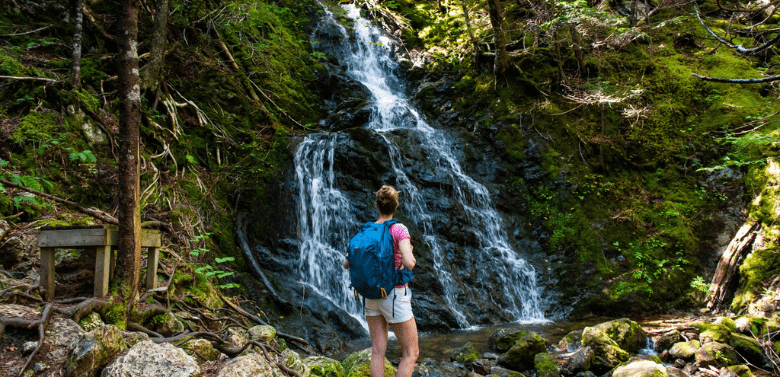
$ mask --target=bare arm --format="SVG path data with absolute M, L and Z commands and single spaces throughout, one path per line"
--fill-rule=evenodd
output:
M 408 270 L 412 270 L 416 264 L 416 260 L 413 254 L 413 247 L 411 244 L 410 238 L 406 238 L 399 242 L 399 248 L 401 252 L 402 256 L 402 266 Z
M 350 265 L 347 259 L 345 258 L 343 261 L 343 268 L 346 269 L 350 268 Z

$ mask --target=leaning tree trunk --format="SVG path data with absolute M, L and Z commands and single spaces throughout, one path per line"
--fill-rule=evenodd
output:
M 478 69 L 479 51 L 480 51 L 479 47 L 478 42 L 473 32 L 471 25 L 470 18 L 466 2 L 466 0 L 461 0 L 462 7 L 464 15 L 466 25 L 469 36 L 474 49 L 473 64 L 474 73 L 478 73 Z
M 753 221 L 748 221 L 741 227 L 728 246 L 725 252 L 722 254 L 710 286 L 710 293 L 705 300 L 708 309 L 717 311 L 725 298 L 728 286 L 745 256 L 752 250 L 752 246 L 761 227 L 760 223 Z
M 155 3 L 154 28 L 152 37 L 149 61 L 145 69 L 144 77 L 141 82 L 141 88 L 144 89 L 156 90 L 159 84 L 159 73 L 161 69 L 165 54 L 165 47 L 167 35 L 167 25 L 168 21 L 170 0 L 157 0 Z
M 83 6 L 83 0 L 73 0 L 74 12 L 73 51 L 70 72 L 70 84 L 73 90 L 78 90 L 81 88 L 80 71 L 81 60 L 82 40 L 83 18 L 83 14 L 82 10 Z
M 496 87 L 499 81 L 504 82 L 506 81 L 506 73 L 509 65 L 503 28 L 503 17 L 500 0 L 488 0 L 488 8 L 490 19 L 494 34 L 496 53 L 494 64 L 494 71 L 496 78 Z
M 139 167 L 139 150 L 141 118 L 141 107 L 138 68 L 137 40 L 138 28 L 137 24 L 138 10 L 137 0 L 123 0 L 120 11 L 120 27 L 119 36 L 120 43 L 118 75 L 120 103 L 119 140 L 119 161 L 118 220 L 119 224 L 118 237 L 118 251 L 115 283 L 122 298 L 129 309 L 136 302 L 141 258 L 140 249 Z

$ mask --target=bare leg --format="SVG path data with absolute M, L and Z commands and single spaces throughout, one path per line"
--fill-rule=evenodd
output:
M 415 318 L 409 320 L 401 323 L 395 323 L 391 324 L 394 332 L 399 342 L 402 352 L 402 357 L 395 377 L 408 377 L 412 376 L 417 358 L 419 357 L 418 335 Z
M 372 351 L 370 367 L 370 371 L 371 377 L 384 377 L 384 363 L 388 337 L 388 324 L 382 315 L 377 316 L 366 316 L 367 321 L 372 342 Z

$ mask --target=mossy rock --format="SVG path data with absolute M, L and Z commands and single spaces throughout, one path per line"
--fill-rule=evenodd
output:
M 348 356 L 342 363 L 345 373 L 345 377 L 370 377 L 370 364 L 372 352 L 371 347 L 362 351 L 356 352 Z M 396 370 L 387 358 L 385 358 L 384 365 L 384 377 L 391 377 L 395 376 Z
M 720 324 L 714 324 L 703 322 L 693 323 L 693 326 L 700 330 L 699 339 L 702 344 L 713 342 L 728 344 L 731 337 L 731 330 L 728 326 Z
M 182 344 L 179 348 L 183 349 L 186 353 L 196 359 L 199 363 L 203 363 L 207 361 L 213 361 L 219 359 L 221 354 L 218 350 L 216 350 L 210 342 L 204 339 L 191 339 Z
M 99 314 L 94 312 L 89 315 L 83 318 L 79 322 L 79 324 L 84 331 L 88 332 L 92 331 L 97 328 L 102 327 L 104 324 Z
M 655 342 L 654 347 L 657 352 L 662 352 L 668 350 L 675 344 L 681 341 L 682 337 L 679 331 L 675 330 L 672 330 L 661 335 Z
M 71 350 L 66 361 L 65 366 L 68 375 L 76 377 L 93 377 L 98 375 L 98 372 L 108 365 L 110 361 L 126 349 L 126 345 L 122 336 L 120 329 L 112 325 L 105 325 L 83 335 L 75 344 Z
M 506 328 L 498 328 L 488 340 L 488 346 L 499 352 L 505 352 L 511 348 L 518 340 L 527 334 L 527 332 L 518 329 Z
M 576 330 L 578 331 L 573 331 L 569 333 L 560 340 L 558 344 L 558 349 L 565 350 L 571 352 L 575 351 L 576 349 L 581 347 L 582 333 L 584 332 L 581 330 Z
M 734 372 L 737 376 L 742 377 L 754 377 L 754 375 L 750 369 L 747 365 L 736 365 L 732 366 L 729 366 L 728 369 Z
M 702 345 L 695 353 L 695 358 L 697 365 L 701 368 L 705 368 L 712 366 L 719 368 L 737 364 L 739 359 L 737 354 L 732 347 L 726 344 L 716 342 L 713 342 Z
M 670 356 L 681 359 L 685 360 L 689 360 L 694 358 L 696 352 L 701 346 L 700 342 L 694 339 L 690 341 L 684 342 L 679 342 L 674 344 L 669 351 Z
M 537 372 L 537 377 L 560 377 L 560 372 L 556 361 L 550 354 L 546 352 L 542 352 L 535 355 L 534 360 L 534 365 Z
M 737 332 L 737 327 L 735 322 L 733 319 L 726 317 L 719 317 L 712 323 L 717 324 L 723 325 L 727 327 L 728 327 L 731 332 Z
M 593 349 L 595 357 L 591 369 L 598 373 L 603 373 L 615 367 L 621 363 L 628 360 L 630 355 L 629 352 L 623 349 L 610 337 L 604 332 L 594 327 L 587 327 L 583 330 L 582 347 L 588 346 Z
M 603 332 L 616 342 L 619 347 L 631 353 L 636 353 L 647 345 L 647 335 L 639 324 L 626 318 L 605 322 L 591 327 Z
M 248 330 L 248 333 L 250 340 L 257 340 L 266 342 L 270 343 L 276 338 L 277 332 L 275 328 L 269 325 L 259 325 L 253 327 Z
M 281 356 L 280 354 L 281 361 L 284 365 L 293 370 L 303 377 L 308 377 L 311 375 L 311 371 L 309 367 L 302 358 L 301 358 L 299 354 L 289 349 L 282 351 Z
M 617 367 L 612 373 L 612 377 L 666 377 L 667 375 L 666 367 L 662 364 L 656 363 L 649 360 L 638 360 L 640 361 L 635 361 L 622 366 Z
M 737 333 L 733 333 L 728 344 L 740 355 L 747 361 L 754 365 L 763 365 L 763 358 L 762 349 L 759 343 L 755 338 Z
M 322 356 L 310 356 L 303 360 L 309 366 L 312 376 L 323 377 L 345 377 L 345 370 L 341 363 L 336 360 Z
M 460 363 L 464 365 L 470 365 L 474 361 L 480 358 L 479 354 L 474 347 L 470 341 L 454 351 L 451 356 L 451 360 Z
M 169 337 L 182 332 L 185 328 L 183 323 L 172 313 L 167 312 L 151 318 L 149 321 L 153 326 L 156 332 Z
M 513 370 L 522 371 L 534 368 L 534 358 L 536 354 L 547 351 L 546 350 L 550 343 L 547 340 L 534 332 L 530 332 L 521 337 L 499 360 L 499 364 Z

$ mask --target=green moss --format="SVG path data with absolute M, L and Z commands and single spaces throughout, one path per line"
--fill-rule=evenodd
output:
M 709 338 L 716 342 L 721 343 L 728 344 L 731 339 L 731 331 L 728 326 L 720 324 L 714 324 L 703 322 L 698 322 L 691 325 L 696 328 L 700 331 L 699 335 L 700 339 Z
M 729 366 L 728 369 L 732 371 L 739 377 L 753 377 L 754 375 L 750 369 L 747 365 L 735 365 L 733 366 Z
M 125 330 L 126 328 L 127 318 L 125 306 L 121 303 L 112 303 L 101 307 L 99 313 L 101 317 L 106 324 L 112 324 L 120 329 Z
M 534 366 L 537 372 L 537 376 L 542 377 L 559 377 L 560 375 L 555 359 L 547 352 L 535 354 L 534 361 Z

